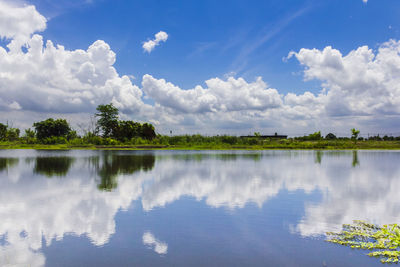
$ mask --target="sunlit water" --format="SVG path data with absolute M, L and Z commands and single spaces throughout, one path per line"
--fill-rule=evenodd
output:
M 374 151 L 345 152 L 329 151 L 291 151 L 235 152 L 150 151 L 146 152 L 110 151 L 60 151 L 4 150 L 0 152 L 0 266 L 377 266 L 381 266 L 379 260 L 366 256 L 366 251 L 359 251 L 325 242 L 325 231 L 340 231 L 342 223 L 350 223 L 356 218 L 379 224 L 400 222 L 400 152 Z

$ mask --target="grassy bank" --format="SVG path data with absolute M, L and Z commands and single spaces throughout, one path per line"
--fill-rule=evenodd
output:
M 60 150 L 78 149 L 101 150 L 153 150 L 267 150 L 271 149 L 294 150 L 308 150 L 312 149 L 325 150 L 333 150 L 376 149 L 400 150 L 400 141 L 386 141 L 366 140 L 354 142 L 354 140 L 329 140 L 307 141 L 303 141 L 292 139 L 286 139 L 284 140 L 263 140 L 247 141 L 231 143 L 221 141 L 217 142 L 177 142 L 172 144 L 163 142 L 157 142 L 157 140 L 150 141 L 139 144 L 133 144 L 129 142 L 125 143 L 101 144 L 77 144 L 77 142 L 67 142 L 63 144 L 30 144 L 19 141 L 9 142 L 0 142 L 0 149 L 37 149 Z

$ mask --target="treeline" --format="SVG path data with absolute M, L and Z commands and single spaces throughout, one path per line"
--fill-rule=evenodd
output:
M 57 119 L 49 118 L 45 120 L 33 123 L 33 129 L 26 129 L 23 135 L 20 137 L 20 130 L 1 123 L 0 124 L 0 141 L 19 141 L 26 144 L 65 144 L 67 143 L 77 145 L 83 144 L 106 145 L 116 145 L 121 143 L 134 142 L 144 143 L 156 137 L 155 129 L 153 125 L 148 123 L 141 123 L 133 121 L 127 121 L 119 120 L 119 114 L 118 109 L 111 104 L 99 105 L 96 110 L 98 111 L 95 115 L 96 119 L 94 129 L 86 132 L 81 136 L 78 135 L 76 130 L 73 129 L 65 119 Z
M 379 135 L 366 138 L 359 137 L 360 130 L 351 129 L 351 137 L 338 137 L 332 133 L 322 136 L 320 131 L 308 135 L 284 139 L 275 138 L 272 136 L 269 138 L 263 138 L 258 132 L 250 137 L 243 137 L 223 135 L 211 136 L 203 136 L 198 134 L 192 135 L 187 135 L 171 136 L 156 134 L 154 126 L 149 123 L 143 123 L 127 120 L 119 120 L 119 110 L 112 104 L 98 105 L 93 126 L 90 130 L 84 130 L 82 135 L 78 135 L 76 130 L 73 129 L 65 119 L 56 119 L 50 118 L 43 121 L 35 122 L 32 129 L 26 129 L 24 133 L 20 137 L 20 130 L 0 123 L 0 141 L 8 141 L 12 143 L 31 144 L 66 144 L 74 146 L 89 145 L 156 145 L 182 147 L 205 148 L 227 147 L 238 148 L 249 146 L 257 146 L 269 148 L 323 148 L 333 146 L 339 148 L 345 148 L 363 143 L 360 141 L 387 141 L 400 141 L 400 137 L 385 136 L 381 137 Z
M 350 140 L 365 141 L 369 140 L 374 141 L 400 141 L 400 136 L 395 137 L 386 135 L 382 136 L 378 135 L 373 136 L 369 136 L 368 138 L 359 137 L 359 135 L 360 131 L 353 128 L 352 130 L 351 128 L 351 137 L 338 137 L 332 133 L 328 133 L 325 137 L 321 135 L 320 131 L 304 136 L 300 137 L 296 137 L 292 138 L 295 140 L 302 141 L 311 141 L 330 140 Z

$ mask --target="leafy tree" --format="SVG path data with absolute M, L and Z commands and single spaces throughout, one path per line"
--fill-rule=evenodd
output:
M 0 123 L 0 140 L 4 140 L 13 141 L 18 139 L 19 138 L 20 130 L 17 128 L 12 128 L 7 125 Z
M 351 138 L 353 139 L 357 139 L 360 132 L 361 131 L 354 129 L 356 128 L 352 128 L 351 130 L 352 136 Z
M 325 139 L 329 140 L 333 140 L 338 138 L 332 133 L 328 133 L 325 138 Z
M 150 140 L 156 137 L 155 130 L 155 129 L 153 125 L 148 123 L 143 123 L 141 127 L 141 137 L 145 138 Z
M 33 127 L 35 128 L 37 138 L 41 140 L 51 137 L 66 137 L 71 131 L 71 129 L 68 123 L 65 119 L 58 119 L 54 120 L 53 118 L 49 118 L 49 119 L 42 121 L 33 123 Z
M 310 134 L 304 138 L 306 139 L 304 140 L 320 140 L 322 139 L 321 132 L 319 131 L 317 132 L 312 133 L 314 134 Z
M 35 132 L 29 128 L 24 130 L 26 131 L 25 132 L 24 137 L 29 138 L 34 138 L 35 136 Z
M 68 141 L 69 140 L 70 140 L 78 138 L 78 135 L 76 131 L 75 130 L 71 130 L 67 135 L 66 137 Z
M 7 131 L 7 126 L 1 123 L 0 124 L 0 140 L 4 140 L 6 139 Z
M 99 118 L 97 122 L 98 126 L 97 125 L 97 130 L 101 130 L 102 132 L 103 137 L 111 137 L 115 135 L 118 127 L 118 110 L 112 103 L 105 105 L 100 105 L 95 109 L 99 112 L 94 115 Z
M 119 121 L 117 130 L 115 136 L 118 140 L 123 141 L 126 139 L 131 140 L 132 138 L 141 136 L 141 130 L 142 126 L 140 123 L 132 121 Z
M 7 131 L 6 135 L 6 139 L 10 141 L 14 141 L 18 139 L 19 138 L 20 130 L 17 128 L 9 128 Z

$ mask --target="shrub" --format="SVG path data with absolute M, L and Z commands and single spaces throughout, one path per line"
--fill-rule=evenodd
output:
M 325 137 L 325 139 L 329 140 L 333 140 L 337 139 L 336 135 L 335 135 L 332 133 L 328 133 Z
M 33 125 L 35 129 L 36 133 L 36 137 L 39 139 L 44 139 L 52 137 L 66 137 L 70 134 L 71 130 L 71 129 L 68 123 L 65 119 L 57 119 L 55 120 L 51 118 L 48 119 L 43 121 L 37 122 L 36 121 Z

